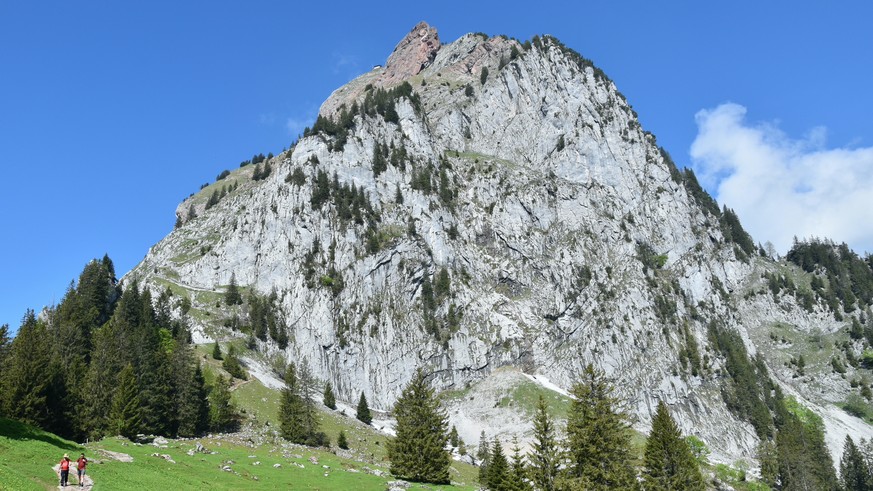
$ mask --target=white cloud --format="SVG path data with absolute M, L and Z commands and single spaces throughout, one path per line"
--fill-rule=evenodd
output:
M 826 237 L 838 243 L 845 242 L 857 252 L 873 252 L 873 147 L 826 149 L 826 128 L 814 128 L 803 139 L 793 139 L 778 129 L 774 123 L 750 124 L 745 121 L 746 107 L 728 102 L 711 110 L 701 110 L 696 115 L 698 134 L 690 149 L 694 169 L 703 184 L 709 189 L 714 189 L 718 202 L 734 209 L 756 242 L 771 241 L 783 255 L 790 247 L 793 238 Z

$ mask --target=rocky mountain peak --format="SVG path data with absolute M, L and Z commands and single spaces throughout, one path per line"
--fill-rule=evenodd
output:
M 383 73 L 379 80 L 381 85 L 386 86 L 395 85 L 412 76 L 416 75 L 433 62 L 441 45 L 437 29 L 422 21 L 415 26 L 397 45 L 388 59 Z
M 667 401 L 685 431 L 695 431 L 722 461 L 753 457 L 759 438 L 754 427 L 724 397 L 737 391 L 723 343 L 712 341 L 722 332 L 738 333 L 730 342 L 766 355 L 770 372 L 783 389 L 811 408 L 820 405 L 832 451 L 838 451 L 846 434 L 873 436 L 871 428 L 830 405 L 848 396 L 850 379 L 831 372 L 831 353 L 815 351 L 821 375 L 815 386 L 789 371 L 789 351 L 804 342 L 846 331 L 825 303 L 766 293 L 773 274 L 804 275 L 761 256 L 734 228 L 689 172 L 682 173 L 641 123 L 613 82 L 586 58 L 547 35 L 522 43 L 506 37 L 469 34 L 442 46 L 435 28 L 421 22 L 398 44 L 384 68 L 377 67 L 336 90 L 322 106 L 319 120 L 292 149 L 272 159 L 235 170 L 179 205 L 179 227 L 157 245 L 130 275 L 157 293 L 168 288 L 188 302 L 188 316 L 199 341 L 253 336 L 264 359 L 305 363 L 319 379 L 331 382 L 339 400 L 353 401 L 364 391 L 373 408 L 388 409 L 418 367 L 431 371 L 438 389 L 466 390 L 505 367 L 537 378 L 567 389 L 588 362 L 617 378 L 644 431 L 657 401 Z M 478 437 L 477 422 L 461 427 L 472 398 L 463 398 L 450 417 L 469 442 Z M 221 301 L 232 280 L 257 298 L 242 306 Z M 270 305 L 271 321 L 265 323 L 262 305 Z

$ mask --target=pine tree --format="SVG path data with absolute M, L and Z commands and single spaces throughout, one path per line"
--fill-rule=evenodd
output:
M 283 438 L 295 443 L 302 444 L 307 440 L 303 426 L 303 402 L 299 392 L 299 385 L 296 373 L 296 368 L 293 364 L 289 364 L 285 372 L 285 387 L 282 391 L 280 403 L 279 422 L 280 420 L 280 432 Z
M 119 384 L 118 391 L 113 399 L 112 408 L 109 418 L 111 427 L 116 433 L 129 439 L 134 438 L 141 430 L 141 404 L 139 396 L 139 389 L 132 364 L 128 364 L 119 375 Z
M 3 324 L 0 328 L 0 367 L 2 367 L 5 359 L 8 353 L 9 349 L 11 345 L 11 339 L 9 336 L 9 328 L 8 324 Z
M 696 461 L 687 444 L 683 438 L 677 425 L 670 415 L 666 405 L 663 401 L 659 401 L 652 424 L 652 429 L 645 448 L 643 479 L 646 489 L 669 490 L 705 490 L 705 484 Z
M 311 446 L 326 446 L 330 443 L 326 434 L 320 431 L 320 424 L 317 415 L 317 411 L 313 397 L 317 392 L 315 379 L 311 373 L 308 366 L 305 362 L 300 365 L 298 372 L 297 371 L 300 397 L 302 404 L 302 417 L 301 421 L 305 438 L 305 444 Z
M 459 440 L 459 436 L 456 428 L 453 424 L 449 433 L 449 440 L 450 444 L 453 448 L 457 448 L 458 446 Z
M 357 408 L 356 417 L 359 420 L 369 425 L 372 421 L 372 417 L 364 392 L 362 391 Z
M 323 401 L 324 405 L 332 410 L 336 410 L 336 402 L 331 383 L 327 382 L 325 386 L 323 397 Z
M 487 467 L 487 463 L 489 459 L 489 452 L 490 454 L 489 444 L 486 433 L 483 429 L 480 434 L 479 444 L 478 444 L 476 456 L 476 460 L 478 460 L 480 468 L 480 480 L 482 480 L 483 473 L 483 469 Z
M 537 488 L 543 491 L 554 491 L 560 464 L 560 451 L 557 440 L 555 424 L 548 412 L 548 408 L 544 398 L 540 394 L 533 423 L 534 430 L 532 447 L 528 457 L 531 463 L 531 477 Z
M 0 376 L 0 394 L 3 404 L 3 413 L 12 418 L 35 426 L 46 427 L 51 423 L 50 402 L 52 381 L 49 372 L 51 360 L 50 350 L 46 343 L 48 337 L 46 328 L 43 322 L 37 320 L 32 310 L 27 310 L 17 335 L 12 342 Z
M 236 350 L 234 346 L 230 345 L 224 358 L 222 366 L 233 378 L 237 378 L 243 380 L 247 378 L 236 354 Z
M 511 478 L 509 464 L 503 451 L 502 446 L 496 436 L 492 443 L 489 455 L 489 461 L 485 475 L 485 482 L 480 481 L 485 487 L 491 491 L 512 491 Z
M 219 374 L 216 378 L 213 386 L 209 394 L 209 424 L 211 429 L 218 431 L 223 431 L 233 427 L 236 421 L 236 410 L 231 401 L 230 386 L 230 381 Z
M 191 352 L 187 345 L 180 344 L 173 353 L 173 373 L 175 380 L 174 403 L 176 410 L 176 423 L 175 434 L 184 437 L 193 437 L 205 431 L 208 426 L 209 410 L 206 387 L 199 362 L 192 364 Z
M 847 435 L 844 446 L 844 450 L 840 464 L 840 483 L 844 491 L 868 491 L 873 490 L 873 481 L 871 481 L 870 469 L 863 455 L 850 436 Z
M 94 331 L 91 362 L 84 380 L 84 386 L 77 412 L 82 416 L 82 431 L 91 439 L 100 439 L 112 430 L 109 417 L 112 405 L 112 399 L 118 385 L 118 374 L 124 367 L 118 354 L 124 351 L 121 345 L 121 336 L 116 334 L 116 326 L 112 323 L 108 323 L 102 327 Z
M 388 442 L 388 456 L 391 463 L 391 473 L 398 478 L 412 481 L 445 484 L 449 483 L 450 454 L 445 449 L 448 438 L 447 419 L 432 389 L 427 382 L 425 374 L 420 368 L 404 390 L 394 406 L 394 414 L 396 418 L 396 437 Z
M 833 464 L 824 441 L 823 426 L 820 421 L 814 423 L 806 424 L 793 413 L 785 411 L 783 415 L 784 420 L 777 434 L 776 438 L 779 467 L 779 479 L 783 491 L 795 491 L 811 489 L 822 490 L 837 490 L 838 486 Z
M 222 352 L 219 343 L 215 341 L 212 352 L 212 358 L 216 360 L 222 360 L 223 358 Z
M 243 299 L 236 282 L 235 273 L 232 273 L 229 284 L 225 293 L 225 302 L 227 306 L 240 305 L 243 303 Z
M 510 475 L 511 491 L 531 491 L 532 489 L 528 479 L 528 469 L 523 458 L 517 437 L 513 436 L 512 458 L 510 464 Z
M 602 371 L 595 369 L 590 363 L 583 372 L 581 381 L 575 384 L 571 392 L 575 398 L 568 413 L 567 430 L 567 441 L 569 460 L 565 478 L 568 484 L 593 490 L 624 489 L 630 490 L 638 488 L 635 472 L 631 462 L 630 449 L 630 431 L 629 417 L 622 405 L 622 401 L 614 395 L 614 387 L 606 378 Z
M 340 429 L 340 431 L 337 438 L 337 444 L 338 448 L 346 450 L 349 448 L 347 438 L 344 431 Z

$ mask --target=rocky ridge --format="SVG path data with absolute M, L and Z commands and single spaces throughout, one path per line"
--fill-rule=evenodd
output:
M 191 320 L 199 339 L 243 335 L 224 326 L 233 315 L 246 319 L 247 307 L 227 307 L 221 300 L 233 274 L 237 283 L 264 296 L 275 290 L 275 303 L 289 340 L 285 349 L 268 337 L 258 348 L 267 355 L 307 363 L 318 378 L 331 381 L 338 399 L 354 402 L 362 389 L 373 407 L 387 410 L 418 366 L 432 371 L 439 389 L 462 389 L 509 365 L 567 388 L 585 364 L 596 363 L 616 380 L 645 431 L 659 399 L 667 401 L 684 430 L 704 438 L 717 460 L 752 459 L 758 439 L 753 428 L 730 411 L 724 402 L 725 362 L 713 345 L 708 326 L 714 321 L 740 333 L 750 353 L 762 352 L 771 373 L 788 392 L 823 414 L 833 454 L 840 452 L 843 435 L 872 436 L 869 426 L 830 405 L 851 392 L 847 381 L 827 372 L 816 385 L 797 379 L 783 367 L 784 354 L 768 343 L 767 332 L 773 325 L 788 325 L 796 332 L 834 334 L 845 327 L 820 303 L 807 312 L 792 297 L 760 294 L 767 287 L 760 274 L 786 268 L 771 259 L 746 254 L 718 227 L 718 218 L 695 197 L 653 135 L 642 129 L 633 110 L 611 80 L 586 60 L 548 36 L 524 44 L 512 39 L 469 34 L 442 46 L 435 29 L 422 22 L 400 42 L 384 68 L 374 68 L 333 93 L 321 108 L 321 117 L 334 123 L 311 131 L 290 150 L 274 158 L 267 178 L 250 180 L 262 167 L 248 166 L 233 172 L 228 179 L 241 184 L 208 211 L 203 204 L 216 183 L 179 205 L 180 226 L 153 248 L 126 278 L 191 300 Z M 703 360 L 693 372 L 683 360 L 692 349 Z M 479 434 L 461 435 L 473 443 Z

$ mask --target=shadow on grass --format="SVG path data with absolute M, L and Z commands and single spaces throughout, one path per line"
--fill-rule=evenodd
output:
M 77 445 L 39 429 L 14 420 L 4 418 L 0 418 L 0 437 L 6 437 L 15 440 L 32 440 L 41 441 L 50 445 L 66 450 L 75 451 L 81 448 Z

